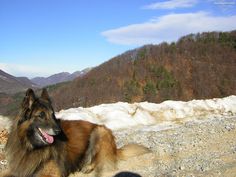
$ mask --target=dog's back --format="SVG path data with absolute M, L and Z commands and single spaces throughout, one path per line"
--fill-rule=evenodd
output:
M 81 121 L 62 121 L 61 126 L 65 134 L 68 138 L 68 143 L 67 141 L 66 147 L 69 159 L 67 163 L 71 162 L 79 164 L 78 168 L 84 173 L 89 173 L 94 170 L 98 173 L 105 169 L 108 170 L 115 169 L 117 161 L 122 160 L 149 152 L 147 148 L 141 145 L 134 144 L 130 144 L 126 145 L 119 149 L 117 147 L 115 142 L 115 138 L 112 133 L 112 131 L 103 125 L 99 125 L 84 121 L 80 120 Z M 82 161 L 79 157 L 84 153 Z M 76 162 L 79 158 L 81 160 Z

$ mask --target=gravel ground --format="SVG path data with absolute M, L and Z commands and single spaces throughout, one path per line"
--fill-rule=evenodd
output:
M 110 177 L 122 171 L 130 171 L 145 177 L 155 177 L 164 176 L 171 177 L 184 176 L 188 177 L 193 176 L 213 176 L 236 177 L 236 117 L 229 117 L 227 118 L 220 118 L 210 119 L 204 122 L 188 122 L 178 126 L 178 127 L 172 129 L 159 131 L 144 131 L 131 129 L 118 132 L 113 132 L 117 140 L 117 144 L 119 147 L 125 144 L 132 143 L 138 143 L 150 148 L 153 152 L 137 157 L 131 158 L 126 161 L 121 161 L 118 165 L 117 170 L 106 172 L 99 176 Z M 94 173 L 87 175 L 76 173 L 69 176 L 71 177 L 95 177 Z M 0 145 L 0 160 L 4 160 L 1 152 L 3 145 Z M 0 161 L 0 169 L 5 168 L 4 161 Z M 132 177 L 138 177 L 137 175 Z
M 199 123 L 191 122 L 186 123 L 176 128 L 157 132 L 151 131 L 144 131 L 132 130 L 132 129 L 114 133 L 117 139 L 118 146 L 122 146 L 123 144 L 134 143 L 138 143 L 149 147 L 152 151 L 152 153 L 147 154 L 120 162 L 116 171 L 109 172 L 105 172 L 103 176 L 106 177 L 111 177 L 121 171 L 130 171 L 138 174 L 144 177 L 157 177 L 161 176 L 172 177 L 183 176 L 187 177 L 194 176 L 203 176 L 236 177 L 236 117 L 232 117 L 228 118 L 218 118 Z M 70 176 L 72 177 L 81 177 L 86 175 L 78 173 L 76 174 Z M 92 177 L 95 175 L 93 174 L 88 175 Z

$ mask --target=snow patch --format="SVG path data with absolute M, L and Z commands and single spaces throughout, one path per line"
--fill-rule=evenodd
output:
M 143 127 L 144 129 L 155 130 L 161 130 L 165 129 L 169 127 L 174 127 L 177 125 L 182 124 L 188 121 L 193 121 L 204 120 L 209 118 L 227 116 L 236 116 L 236 96 L 233 95 L 228 97 L 222 98 L 217 98 L 205 100 L 194 100 L 186 102 L 180 101 L 166 101 L 162 103 L 158 104 L 146 102 L 136 103 L 132 104 L 121 102 L 110 104 L 104 104 L 88 108 L 78 107 L 80 108 L 73 108 L 66 110 L 62 110 L 55 114 L 57 118 L 65 120 L 84 120 L 98 124 L 102 124 L 108 127 L 113 130 L 116 130 L 128 128 Z
M 5 129 L 9 130 L 11 125 L 11 122 L 8 117 L 2 116 L 0 114 L 0 130 L 1 132 L 4 128 Z

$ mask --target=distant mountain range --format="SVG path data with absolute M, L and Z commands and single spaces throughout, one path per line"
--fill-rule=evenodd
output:
M 26 77 L 16 77 L 11 75 L 7 73 L 2 70 L 0 70 L 0 93 L 13 94 L 26 90 L 28 88 L 33 88 L 35 89 L 40 88 L 51 85 L 63 82 L 70 81 L 78 77 L 81 77 L 87 73 L 91 70 L 91 68 L 87 68 L 81 71 L 77 71 L 71 74 L 67 72 L 63 72 L 52 75 L 48 77 L 36 77 L 32 79 L 31 80 Z
M 37 88 L 38 86 L 34 83 L 30 81 L 27 77 L 15 77 L 1 70 L 0 71 L 0 93 L 15 94 L 13 93 L 19 92 L 25 90 L 30 87 L 31 88 Z
M 87 73 L 91 70 L 91 68 L 87 68 L 81 71 L 77 71 L 71 74 L 68 72 L 63 72 L 52 75 L 48 77 L 36 77 L 30 80 L 32 81 L 32 82 L 36 84 L 40 87 L 44 87 L 46 86 L 55 84 L 63 82 L 70 81 L 78 77 L 81 77 Z

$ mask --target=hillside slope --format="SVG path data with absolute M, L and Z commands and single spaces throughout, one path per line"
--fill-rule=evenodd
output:
M 230 32 L 217 32 L 197 34 L 193 34 L 183 37 L 175 43 L 168 44 L 164 43 L 157 45 L 149 45 L 129 51 L 110 60 L 91 70 L 85 77 L 76 79 L 72 82 L 56 87 L 50 88 L 49 91 L 52 96 L 57 110 L 73 107 L 81 106 L 85 107 L 103 103 L 110 103 L 119 101 L 136 102 L 144 101 L 159 102 L 169 99 L 178 100 L 185 100 L 221 97 L 236 94 L 236 81 L 235 77 L 236 73 L 236 31 Z
M 15 77 L 1 70 L 0 71 L 0 93 L 14 94 L 14 93 L 22 91 L 27 89 L 28 88 L 36 88 L 37 86 L 37 85 L 31 82 L 28 78 L 24 77 Z

